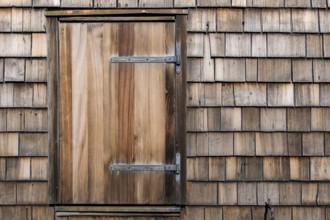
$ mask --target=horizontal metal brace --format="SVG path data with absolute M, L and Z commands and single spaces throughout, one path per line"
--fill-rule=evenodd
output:
M 177 57 L 175 56 L 157 56 L 153 57 L 149 56 L 121 56 L 119 57 L 112 57 L 110 60 L 111 63 L 176 63 L 177 61 Z
M 114 165 L 110 165 L 110 170 L 113 171 L 165 171 L 174 172 L 177 170 L 177 166 L 175 165 L 145 165 L 127 164 L 112 164 Z
M 181 178 L 180 176 L 181 170 L 181 158 L 180 153 L 177 153 L 175 158 L 176 160 L 175 164 L 158 165 L 148 164 L 110 164 L 109 166 L 109 170 L 112 171 L 159 171 L 174 172 L 175 174 L 175 176 L 176 182 L 180 182 Z

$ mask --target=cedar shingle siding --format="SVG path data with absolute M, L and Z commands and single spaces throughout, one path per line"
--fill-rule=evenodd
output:
M 325 220 L 330 218 L 330 85 L 330 0 L 44 0 L 0 0 L 0 219 L 54 219 L 54 207 L 48 207 L 48 156 L 47 63 L 46 18 L 43 13 L 48 9 L 103 8 L 189 8 L 187 42 L 187 56 L 186 167 L 186 206 L 182 210 L 181 219 L 211 220 L 264 219 L 266 201 L 270 206 L 267 214 L 275 219 L 306 219 Z

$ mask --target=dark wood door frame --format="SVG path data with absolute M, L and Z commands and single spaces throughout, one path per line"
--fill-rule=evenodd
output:
M 49 204 L 54 205 L 59 205 L 61 200 L 59 190 L 60 185 L 59 170 L 59 113 L 59 78 L 59 38 L 58 25 L 63 16 L 77 21 L 81 18 L 85 23 L 87 19 L 102 21 L 106 17 L 100 17 L 98 10 L 90 10 L 92 17 L 81 16 L 86 14 L 76 13 L 76 17 L 68 16 L 68 12 L 61 11 L 57 14 L 53 12 L 47 19 L 47 34 L 48 56 L 48 123 L 49 165 L 48 164 L 49 196 Z M 176 139 L 175 147 L 177 151 L 181 153 L 181 181 L 175 189 L 175 193 L 181 197 L 177 199 L 177 205 L 181 205 L 185 204 L 185 191 L 186 169 L 186 118 L 186 50 L 187 15 L 185 15 L 187 12 L 183 10 L 167 10 L 161 9 L 156 14 L 157 10 L 150 10 L 149 14 L 146 10 L 139 9 L 135 11 L 133 15 L 130 13 L 125 14 L 122 10 L 110 10 L 106 13 L 107 10 L 102 10 L 102 15 L 107 16 L 107 20 L 114 15 L 119 15 L 121 16 L 130 15 L 123 18 L 133 18 L 132 16 L 141 20 L 144 18 L 148 21 L 157 21 L 157 18 L 161 18 L 162 20 L 175 18 L 176 30 L 176 44 L 181 46 L 181 73 L 176 74 L 176 129 L 175 133 Z

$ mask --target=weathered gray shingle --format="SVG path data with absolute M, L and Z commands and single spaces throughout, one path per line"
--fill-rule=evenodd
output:
M 292 31 L 295 32 L 318 32 L 319 30 L 318 12 L 317 10 L 303 9 L 298 9 L 296 10 L 292 10 Z M 299 0 L 301 1 L 303 0 Z
M 306 50 L 305 39 L 305 35 L 298 35 L 290 34 L 292 35 L 282 34 L 269 34 L 267 43 L 268 49 L 268 56 L 271 57 L 305 57 L 306 53 L 305 48 Z
M 282 9 L 275 10 L 273 9 L 266 9 L 262 10 L 262 28 L 263 32 L 291 32 L 291 14 L 290 10 Z
M 226 34 L 226 44 L 225 55 L 229 57 L 250 57 L 251 55 L 251 34 Z
M 234 85 L 234 89 L 235 105 L 238 106 L 265 106 L 267 105 L 266 96 L 266 84 L 262 84 L 244 83 L 237 83 L 235 84 Z
M 217 31 L 220 32 L 242 32 L 243 30 L 243 10 L 239 9 L 218 9 L 217 14 Z

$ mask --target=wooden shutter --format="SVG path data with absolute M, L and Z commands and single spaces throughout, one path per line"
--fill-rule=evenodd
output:
M 74 23 L 60 23 L 59 28 L 60 50 L 60 84 L 59 89 L 60 103 L 60 204 L 174 204 L 178 196 L 175 189 L 177 185 L 174 172 L 156 171 L 111 171 L 108 167 L 112 164 L 144 164 L 156 165 L 175 164 L 175 63 L 111 63 L 110 58 L 123 56 L 154 57 L 175 56 L 175 22 L 140 22 Z

